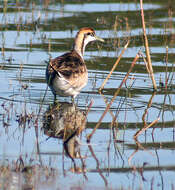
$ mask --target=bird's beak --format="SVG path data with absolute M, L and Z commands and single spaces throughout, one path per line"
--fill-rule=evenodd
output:
M 104 39 L 101 38 L 95 35 L 96 40 L 103 42 L 104 42 Z

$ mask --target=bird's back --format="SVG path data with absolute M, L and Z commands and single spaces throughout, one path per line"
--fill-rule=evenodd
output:
M 73 51 L 66 53 L 61 56 L 57 57 L 49 62 L 46 71 L 46 79 L 48 84 L 52 90 L 54 94 L 58 94 L 64 96 L 76 96 L 85 85 L 86 85 L 87 81 L 87 69 L 83 59 L 81 57 L 77 52 L 73 50 Z

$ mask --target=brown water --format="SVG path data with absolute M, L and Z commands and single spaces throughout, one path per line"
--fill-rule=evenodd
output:
M 142 58 L 138 60 L 127 81 L 114 101 L 110 109 L 105 116 L 101 124 L 91 139 L 89 147 L 86 141 L 86 136 L 92 132 L 106 108 L 106 101 L 110 101 L 117 90 L 137 53 L 141 50 L 144 55 L 143 37 L 139 2 L 130 0 L 126 1 L 59 1 L 54 0 L 50 1 L 1 1 L 0 8 L 0 45 L 1 49 L 0 64 L 0 78 L 1 82 L 0 95 L 0 147 L 1 165 L 14 167 L 19 164 L 19 157 L 24 163 L 23 172 L 12 172 L 10 176 L 2 172 L 0 176 L 0 189 L 23 189 L 27 187 L 37 189 L 91 189 L 101 189 L 105 188 L 120 189 L 174 189 L 175 169 L 174 153 L 175 146 L 174 139 L 175 133 L 174 129 L 175 87 L 174 73 L 175 33 L 174 1 L 144 1 L 144 11 L 148 37 L 156 83 L 158 87 L 157 92 L 153 92 L 151 81 Z M 87 85 L 75 100 L 77 112 L 85 111 L 93 99 L 93 103 L 87 117 L 86 130 L 83 131 L 80 144 L 80 156 L 73 159 L 63 153 L 63 143 L 61 139 L 53 138 L 48 138 L 49 132 L 42 129 L 45 115 L 48 109 L 53 108 L 53 95 L 49 89 L 43 101 L 46 90 L 45 75 L 46 61 L 51 57 L 56 57 L 69 50 L 72 46 L 75 35 L 80 28 L 86 26 L 93 27 L 96 31 L 97 35 L 105 39 L 105 43 L 95 43 L 88 45 L 84 56 L 89 72 L 89 80 Z M 129 37 L 130 43 L 116 69 L 108 81 L 103 91 L 104 96 L 99 94 L 98 90 L 127 42 Z M 158 122 L 139 136 L 137 142 L 133 138 L 134 134 L 144 126 L 144 121 L 148 124 L 159 118 Z M 25 173 L 24 167 L 34 166 L 34 168 L 28 177 Z M 70 98 L 60 98 L 58 102 L 71 102 Z M 71 148 L 77 140 L 73 138 L 69 143 Z M 164 88 L 168 77 L 168 88 Z M 116 115 L 115 125 L 111 124 Z M 74 110 L 69 103 L 69 109 Z M 61 116 L 57 113 L 56 118 Z M 59 119 L 54 123 L 59 123 Z

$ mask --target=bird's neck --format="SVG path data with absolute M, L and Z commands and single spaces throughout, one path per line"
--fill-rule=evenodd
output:
M 85 48 L 87 44 L 85 41 L 84 36 L 84 34 L 78 33 L 75 39 L 75 40 L 73 48 L 81 57 L 83 59 Z

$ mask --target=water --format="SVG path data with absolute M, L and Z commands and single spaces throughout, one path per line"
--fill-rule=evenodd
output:
M 140 8 L 139 4 L 134 1 L 123 2 L 117 1 L 74 1 L 70 2 L 54 0 L 50 2 L 32 1 L 25 2 L 1 1 L 0 10 L 0 44 L 1 48 L 0 65 L 0 77 L 1 81 L 0 98 L 0 146 L 1 166 L 10 165 L 12 169 L 19 164 L 20 157 L 24 163 L 23 172 L 17 172 L 11 170 L 11 179 L 9 183 L 7 176 L 2 172 L 0 179 L 1 189 L 23 189 L 27 187 L 37 189 L 104 189 L 108 188 L 117 189 L 174 189 L 174 174 L 175 170 L 174 157 L 174 135 L 174 109 L 175 105 L 174 88 L 174 55 L 175 51 L 174 44 L 174 5 L 173 1 L 164 2 L 144 1 L 145 18 L 155 79 L 159 90 L 155 94 L 142 57 L 138 60 L 127 81 L 122 87 L 118 95 L 90 141 L 90 146 L 86 142 L 86 136 L 92 132 L 106 108 L 106 102 L 110 101 L 130 67 L 132 61 L 140 50 L 144 53 Z M 48 132 L 43 130 L 43 118 L 49 108 L 53 103 L 53 95 L 49 89 L 43 100 L 47 86 L 45 82 L 45 75 L 46 61 L 51 57 L 56 57 L 71 49 L 75 35 L 80 28 L 86 26 L 93 27 L 96 31 L 97 35 L 105 39 L 105 43 L 94 43 L 88 45 L 84 56 L 89 72 L 89 79 L 88 84 L 82 91 L 75 101 L 77 107 L 81 112 L 87 110 L 91 100 L 93 102 L 87 117 L 86 130 L 83 131 L 79 148 L 82 159 L 76 158 L 72 159 L 63 152 L 63 143 L 61 139 L 53 138 L 48 138 Z M 100 95 L 98 90 L 114 64 L 126 43 L 130 37 L 130 44 L 121 59 L 117 68 L 109 79 L 102 92 L 104 96 Z M 144 121 L 149 124 L 159 118 L 158 123 L 149 128 L 138 137 L 136 142 L 133 137 L 144 125 L 142 118 L 145 112 Z M 70 98 L 59 98 L 59 102 L 71 102 Z M 168 89 L 162 88 L 168 76 Z M 24 167 L 32 167 L 32 173 L 25 171 Z M 111 123 L 116 115 L 115 125 L 113 130 Z M 73 153 L 76 153 L 77 147 L 73 147 Z M 72 141 L 69 146 L 72 148 Z

